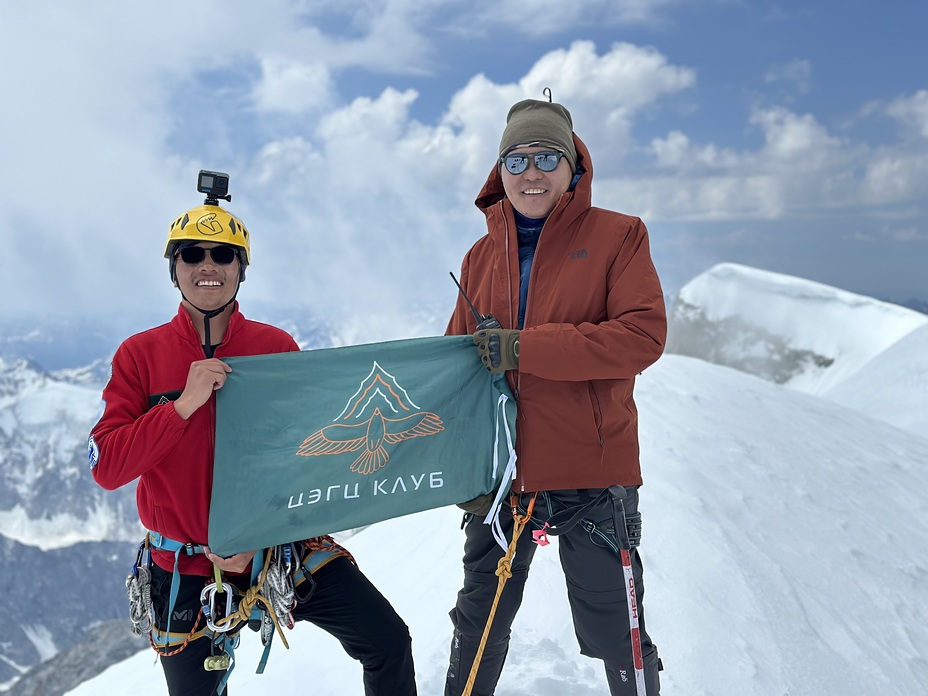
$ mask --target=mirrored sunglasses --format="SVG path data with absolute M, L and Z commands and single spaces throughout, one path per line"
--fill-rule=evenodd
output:
M 192 265 L 198 264 L 203 262 L 208 251 L 213 262 L 220 265 L 227 265 L 232 263 L 237 256 L 237 252 L 233 247 L 227 246 L 219 246 L 207 249 L 199 246 L 189 246 L 180 249 L 179 253 L 180 257 L 184 263 Z
M 509 173 L 516 175 L 522 173 L 527 169 L 530 159 L 533 160 L 536 168 L 543 172 L 551 172 L 557 167 L 564 153 L 557 151 L 544 151 L 531 154 L 508 154 L 499 159 Z

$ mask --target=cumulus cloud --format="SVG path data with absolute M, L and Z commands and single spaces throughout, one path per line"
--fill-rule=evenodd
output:
M 2 294 L 16 297 L 17 308 L 56 307 L 64 294 L 70 302 L 102 309 L 132 306 L 137 295 L 174 297 L 159 261 L 169 220 L 198 200 L 190 195 L 197 168 L 244 172 L 269 135 L 276 143 L 279 125 L 264 115 L 284 115 L 282 142 L 307 136 L 305 116 L 338 106 L 331 71 L 355 68 L 420 72 L 429 43 L 418 30 L 414 3 L 359 3 L 357 30 L 329 35 L 311 26 L 313 5 L 281 0 L 260 3 L 208 0 L 193 4 L 175 1 L 127 9 L 102 3 L 21 4 L 5 8 L 0 28 L 0 59 L 8 68 L 0 77 L 5 100 L 0 115 L 0 182 L 6 194 L 0 208 L 0 232 L 7 241 L 5 259 L 12 271 L 3 279 Z M 235 212 L 252 210 L 245 196 L 235 195 Z M 48 268 L 64 269 L 56 283 L 47 283 Z M 233 193 L 242 194 L 244 177 L 233 177 Z M 42 249 L 46 265 L 35 264 L 36 249 Z M 28 297 L 14 292 L 20 287 L 33 288 Z
M 886 109 L 886 113 L 899 121 L 912 128 L 923 138 L 928 138 L 928 90 L 920 90 L 910 97 L 900 97 L 889 104 Z
M 876 150 L 866 163 L 866 173 L 863 181 L 862 194 L 867 203 L 878 205 L 890 202 L 903 202 L 928 193 L 928 151 L 899 147 L 885 147 Z
M 798 115 L 784 108 L 755 109 L 750 118 L 750 123 L 757 125 L 764 131 L 765 145 L 759 156 L 774 164 L 786 165 L 792 168 L 810 169 L 818 169 L 842 158 L 842 144 L 840 139 L 830 135 L 825 127 L 810 114 Z
M 254 86 L 253 97 L 256 108 L 265 111 L 276 111 L 294 114 L 302 114 L 322 108 L 332 101 L 332 87 L 329 69 L 323 64 L 306 64 L 285 57 L 275 56 L 266 56 L 260 59 L 262 76 L 260 81 Z
M 799 210 L 824 210 L 857 205 L 890 206 L 926 194 L 928 168 L 926 92 L 898 98 L 882 110 L 870 101 L 866 115 L 889 114 L 918 136 L 913 142 L 872 147 L 835 133 L 815 115 L 776 106 L 755 107 L 744 115 L 743 129 L 759 136 L 760 144 L 749 149 L 721 136 L 701 137 L 685 115 L 656 138 L 653 130 L 642 141 L 642 125 L 684 99 L 699 104 L 697 73 L 654 47 L 575 41 L 534 55 L 520 71 L 464 74 L 428 118 L 414 115 L 423 96 L 398 77 L 429 74 L 442 59 L 443 40 L 463 26 L 460 7 L 449 0 L 349 0 L 338 4 L 204 0 L 200 3 L 165 2 L 117 14 L 102 4 L 10 5 L 0 26 L 0 60 L 16 67 L 0 75 L 5 101 L 0 117 L 0 182 L 6 194 L 0 205 L 0 228 L 7 257 L 0 292 L 25 308 L 57 307 L 64 296 L 76 306 L 114 309 L 161 305 L 174 297 L 161 256 L 169 220 L 201 201 L 193 191 L 193 176 L 200 167 L 231 172 L 234 210 L 252 229 L 254 264 L 243 297 L 326 306 L 336 317 L 357 316 L 359 339 L 383 336 L 383 326 L 403 336 L 411 307 L 449 307 L 456 291 L 447 275 L 486 228 L 472 201 L 493 165 L 507 109 L 522 97 L 542 99 L 544 87 L 571 110 L 577 131 L 590 147 L 595 170 L 594 202 L 655 221 L 772 220 Z M 495 28 L 518 35 L 577 25 L 615 13 L 625 21 L 654 20 L 656 8 L 674 3 L 618 2 L 550 3 L 530 27 L 507 0 L 491 6 L 500 13 Z M 767 73 L 771 80 L 804 80 L 812 71 L 800 61 Z M 364 74 L 346 90 L 346 75 Z M 720 235 L 733 245 L 746 237 Z
M 862 153 L 832 134 L 810 114 L 797 114 L 782 107 L 758 108 L 751 112 L 747 122 L 763 134 L 764 145 L 756 150 L 736 150 L 711 144 L 696 144 L 681 131 L 673 131 L 664 138 L 653 139 L 649 145 L 656 167 L 654 174 L 615 178 L 605 184 L 608 198 L 624 202 L 635 201 L 641 213 L 655 219 L 696 220 L 774 219 L 792 209 L 848 203 L 860 189 L 852 174 L 855 161 Z
M 409 115 L 419 95 L 413 90 L 386 89 L 377 97 L 363 97 L 323 116 L 308 141 L 266 145 L 260 156 L 262 187 L 288 185 L 287 221 L 274 225 L 277 236 L 285 229 L 287 254 L 273 259 L 274 264 L 293 264 L 292 252 L 299 248 L 307 259 L 338 259 L 340 263 L 308 263 L 304 272 L 275 274 L 275 288 L 286 282 L 290 293 L 311 295 L 339 286 L 335 301 L 356 309 L 375 297 L 377 310 L 394 317 L 415 286 L 444 289 L 438 298 L 446 307 L 456 291 L 447 274 L 457 271 L 465 250 L 485 231 L 481 215 L 473 208 L 473 199 L 494 163 L 506 113 L 513 102 L 527 97 L 542 98 L 542 89 L 549 86 L 558 101 L 569 105 L 581 136 L 603 147 L 631 143 L 630 127 L 635 115 L 663 97 L 688 88 L 695 79 L 693 71 L 672 65 L 654 50 L 620 43 L 599 54 L 591 42 L 576 42 L 568 48 L 543 55 L 518 81 L 497 84 L 483 75 L 475 76 L 453 96 L 446 111 L 435 125 L 418 122 Z M 294 166 L 295 150 L 311 157 L 315 165 L 306 173 Z M 261 211 L 264 219 L 274 211 Z

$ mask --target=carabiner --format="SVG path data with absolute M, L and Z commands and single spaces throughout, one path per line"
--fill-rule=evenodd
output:
M 150 568 L 151 562 L 151 554 L 149 545 L 147 543 L 147 538 L 139 544 L 139 548 L 136 560 L 132 570 L 134 575 L 138 576 L 139 568 Z
M 231 622 L 224 626 L 219 626 L 215 622 L 222 618 L 231 616 L 234 610 L 233 595 L 234 588 L 229 583 L 223 583 L 219 587 L 215 582 L 205 586 L 201 592 L 200 600 L 203 608 L 203 612 L 206 622 L 208 628 L 216 633 L 223 633 L 233 629 L 233 623 Z M 222 617 L 217 616 L 216 595 L 221 593 L 225 593 L 226 600 L 225 605 L 225 609 Z

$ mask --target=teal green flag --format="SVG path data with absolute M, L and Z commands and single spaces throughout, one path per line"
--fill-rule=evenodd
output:
M 339 348 L 226 359 L 232 370 L 223 388 L 217 392 L 216 442 L 208 542 L 214 553 L 229 555 L 363 526 L 399 516 L 469 500 L 496 491 L 499 504 L 514 476 L 515 403 L 503 375 L 491 375 L 481 364 L 470 336 L 413 339 Z

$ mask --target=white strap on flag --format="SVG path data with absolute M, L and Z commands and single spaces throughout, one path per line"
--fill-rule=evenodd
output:
M 504 394 L 500 394 L 497 404 L 495 419 L 495 435 L 493 459 L 493 479 L 497 474 L 499 463 L 500 439 L 500 425 L 501 421 L 505 432 L 506 444 L 509 456 L 502 478 L 493 503 L 483 523 L 490 525 L 495 539 L 504 551 L 508 550 L 508 543 L 502 530 L 499 519 L 502 504 L 510 490 L 512 481 L 516 478 L 516 455 L 513 438 L 506 415 L 505 408 L 508 397 Z

